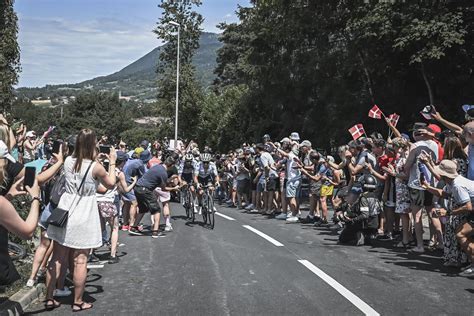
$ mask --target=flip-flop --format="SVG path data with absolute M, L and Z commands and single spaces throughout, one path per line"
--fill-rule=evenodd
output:
M 44 301 L 44 306 L 47 311 L 51 311 L 61 306 L 61 303 L 57 302 L 53 299 L 48 299 Z M 50 302 L 52 302 L 52 304 L 47 304 Z
M 72 307 L 72 311 L 74 312 L 78 312 L 88 310 L 93 308 L 93 304 L 84 302 L 80 304 L 73 304 Z M 84 307 L 84 304 L 88 304 L 91 306 L 89 307 Z M 80 309 L 74 309 L 74 307 L 78 307 Z

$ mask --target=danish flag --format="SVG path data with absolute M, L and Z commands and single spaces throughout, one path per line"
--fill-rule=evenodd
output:
M 396 126 L 400 117 L 401 116 L 395 113 L 394 113 L 390 115 L 389 116 L 388 118 L 389 120 L 393 126 Z
M 365 134 L 365 132 L 364 128 L 362 124 L 356 124 L 348 130 L 351 134 L 354 140 L 358 139 L 359 138 L 363 135 Z
M 381 119 L 382 115 L 382 112 L 377 105 L 374 105 L 372 109 L 369 111 L 368 116 L 371 118 L 377 119 Z

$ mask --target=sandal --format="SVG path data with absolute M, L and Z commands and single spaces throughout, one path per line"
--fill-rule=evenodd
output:
M 44 306 L 46 311 L 51 311 L 61 306 L 61 303 L 58 302 L 53 299 L 48 299 L 44 301 Z M 53 303 L 51 304 L 47 304 L 51 302 Z
M 78 312 L 88 310 L 93 308 L 93 304 L 84 302 L 80 303 L 82 304 L 73 304 L 72 307 L 72 311 L 74 312 Z M 85 304 L 89 304 L 89 306 L 88 307 L 84 307 Z M 78 309 L 75 309 L 75 307 L 78 307 Z

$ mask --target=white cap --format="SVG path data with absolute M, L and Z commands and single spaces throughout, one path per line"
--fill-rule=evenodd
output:
M 33 131 L 29 131 L 26 133 L 26 137 L 28 138 L 36 136 L 36 133 Z
M 305 141 L 301 142 L 300 147 L 311 147 L 312 145 L 310 141 L 308 140 L 303 140 Z
M 10 161 L 11 162 L 15 163 L 16 161 L 13 156 L 11 156 L 10 152 L 9 154 L 9 150 L 7 146 L 4 142 L 0 140 L 0 158 L 6 159 Z
M 294 141 L 299 141 L 300 139 L 299 133 L 295 132 L 292 132 L 290 136 L 290 139 Z

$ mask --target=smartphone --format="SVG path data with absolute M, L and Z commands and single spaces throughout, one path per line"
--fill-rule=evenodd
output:
M 35 181 L 36 173 L 36 169 L 37 168 L 28 166 L 29 167 L 25 167 L 25 173 L 24 180 L 23 182 L 25 187 L 27 186 L 31 188 L 34 185 Z
M 100 145 L 99 148 L 99 152 L 105 154 L 110 154 L 110 146 L 108 146 Z
M 367 156 L 365 156 L 365 162 L 368 163 L 369 163 L 369 157 Z
M 110 166 L 110 164 L 109 160 L 104 160 L 103 163 L 103 165 L 106 171 L 108 171 Z
M 59 154 L 60 148 L 62 144 L 62 142 L 57 140 L 56 139 L 53 143 L 52 149 L 52 153 L 55 154 Z

